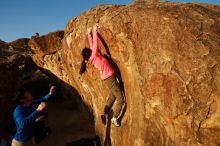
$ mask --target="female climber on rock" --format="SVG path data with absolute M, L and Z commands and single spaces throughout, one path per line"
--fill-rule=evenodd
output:
M 123 92 L 118 83 L 116 79 L 115 72 L 105 57 L 102 56 L 98 51 L 98 35 L 97 28 L 98 30 L 98 25 L 96 24 L 93 28 L 93 34 L 90 29 L 88 31 L 88 37 L 90 48 L 84 48 L 82 51 L 82 55 L 83 59 L 80 71 L 81 76 L 86 70 L 87 62 L 88 62 L 96 67 L 100 72 L 101 79 L 106 86 L 108 87 L 110 94 L 105 107 L 104 109 L 104 113 L 101 117 L 103 122 L 104 122 L 105 116 L 110 113 L 110 110 L 114 103 L 115 103 L 115 107 L 113 111 L 113 117 L 111 120 L 112 124 L 113 124 L 117 127 L 121 126 L 120 125 L 118 118 L 119 118 L 125 104 L 123 93 Z M 91 37 L 91 33 L 92 33 L 92 36 Z

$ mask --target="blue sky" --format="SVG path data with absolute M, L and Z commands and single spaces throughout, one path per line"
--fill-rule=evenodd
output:
M 0 26 L 0 39 L 7 41 L 12 41 L 18 38 L 29 37 L 33 35 L 34 33 L 38 32 L 41 34 L 45 34 L 49 32 L 64 29 L 65 25 L 67 24 L 68 20 L 79 15 L 90 8 L 95 6 L 99 4 L 128 4 L 133 0 L 1 0 L 0 5 L 0 19 L 1 17 Z M 220 0 L 194 0 L 192 1 L 197 1 L 205 3 L 212 3 L 220 5 Z M 181 1 L 188 2 L 192 0 L 169 0 L 172 1 Z

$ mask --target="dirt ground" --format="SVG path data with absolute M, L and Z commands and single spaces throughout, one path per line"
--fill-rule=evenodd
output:
M 94 129 L 91 120 L 88 115 L 89 114 L 77 111 L 71 107 L 71 102 L 67 101 L 63 101 L 65 102 L 57 102 L 49 103 L 48 107 L 47 112 L 48 115 L 46 124 L 51 127 L 52 133 L 41 143 L 37 145 L 40 146 L 65 146 L 66 143 L 74 141 L 83 138 L 91 137 L 94 136 Z

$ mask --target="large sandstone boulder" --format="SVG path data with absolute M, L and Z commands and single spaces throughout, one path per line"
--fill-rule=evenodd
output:
M 176 3 L 164 2 L 153 4 L 142 2 L 135 2 L 126 6 L 122 6 L 104 5 L 93 8 L 68 23 L 65 30 L 65 36 L 63 40 L 63 48 L 51 54 L 44 55 L 41 61 L 36 57 L 35 59 L 38 65 L 50 71 L 61 80 L 75 89 L 79 92 L 85 105 L 90 109 L 94 116 L 96 132 L 100 137 L 102 142 L 106 145 L 119 146 L 174 146 L 178 145 L 185 146 L 212 146 L 220 144 L 220 53 L 220 7 L 218 6 L 195 3 Z M 100 115 L 102 112 L 109 92 L 100 79 L 98 71 L 94 67 L 89 66 L 85 75 L 80 76 L 79 71 L 82 59 L 81 54 L 81 49 L 88 46 L 86 30 L 95 23 L 99 23 L 100 27 L 99 31 L 101 38 L 99 42 L 100 46 L 100 51 L 105 54 L 114 61 L 120 70 L 126 95 L 127 109 L 122 121 L 122 125 L 119 129 L 109 125 L 106 127 L 101 124 Z

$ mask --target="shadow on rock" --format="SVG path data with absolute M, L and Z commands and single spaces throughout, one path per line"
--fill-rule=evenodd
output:
M 112 146 L 111 137 L 111 119 L 113 116 L 113 112 L 114 111 L 110 110 L 109 115 L 107 117 L 107 121 L 106 132 L 104 144 L 103 146 Z

